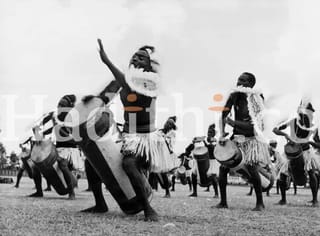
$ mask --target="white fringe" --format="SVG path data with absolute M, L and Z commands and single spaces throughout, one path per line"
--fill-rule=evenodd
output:
M 167 145 L 164 138 L 159 131 L 157 131 L 150 133 L 141 133 L 129 134 L 127 133 L 123 134 L 124 143 L 123 144 L 122 151 L 124 154 L 129 153 L 133 154 L 137 157 L 146 157 L 146 161 L 150 163 L 150 171 L 156 173 L 168 172 L 179 166 L 179 162 L 177 157 L 173 152 L 171 155 Z
M 246 87 L 238 86 L 237 88 L 232 91 L 234 92 L 238 92 L 245 93 L 247 96 L 248 108 L 249 114 L 252 120 L 252 123 L 254 127 L 255 136 L 261 141 L 267 143 L 268 141 L 263 133 L 264 129 L 264 104 L 263 100 L 261 96 L 262 93 L 258 90 Z
M 250 138 L 246 137 L 244 142 L 238 143 L 239 147 L 242 152 L 246 164 L 251 165 L 259 164 L 262 166 L 271 166 L 271 160 L 270 155 L 267 144 L 255 138 L 250 137 Z
M 142 70 L 144 69 L 138 69 L 131 66 L 127 71 L 125 74 L 125 79 L 127 83 L 132 90 L 149 97 L 156 97 L 158 96 L 160 80 L 160 77 L 158 73 L 150 72 L 146 72 Z

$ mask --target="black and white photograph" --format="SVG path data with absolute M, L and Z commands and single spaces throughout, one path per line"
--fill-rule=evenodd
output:
M 320 1 L 313 0 L 90 0 L 0 0 L 0 236 L 35 235 L 137 235 L 141 236 L 156 235 L 180 236 L 207 235 L 219 236 L 320 235 L 320 209 L 318 198 L 320 183 L 320 13 Z

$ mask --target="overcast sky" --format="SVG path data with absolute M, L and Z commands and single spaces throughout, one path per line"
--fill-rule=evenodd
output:
M 320 34 L 318 24 L 320 18 L 318 1 L 272 0 L 208 0 L 192 1 L 164 0 L 160 1 L 150 0 L 131 1 L 127 0 L 60 0 L 52 1 L 30 0 L 0 0 L 0 107 L 0 141 L 4 143 L 9 152 L 18 149 L 18 142 L 28 134 L 27 127 L 42 113 L 53 109 L 60 97 L 67 93 L 86 94 L 96 93 L 112 79 L 112 75 L 100 61 L 98 57 L 96 39 L 100 37 L 110 58 L 121 68 L 126 69 L 131 54 L 139 47 L 146 44 L 155 45 L 160 59 L 163 90 L 157 101 L 159 114 L 157 121 L 159 128 L 168 116 L 177 114 L 179 121 L 177 152 L 183 151 L 185 145 L 196 135 L 205 134 L 208 125 L 215 121 L 215 112 L 209 111 L 208 107 L 224 105 L 213 101 L 213 94 L 221 93 L 225 96 L 236 82 L 237 77 L 245 70 L 256 74 L 258 88 L 265 94 L 269 111 L 270 127 L 295 110 L 302 94 L 306 93 L 313 96 L 315 109 L 320 110 L 319 91 Z M 122 120 L 121 104 L 117 100 L 114 105 L 118 121 Z M 13 114 L 32 116 L 10 120 Z M 197 117 L 191 112 L 197 112 Z M 17 99 L 12 102 L 13 96 Z

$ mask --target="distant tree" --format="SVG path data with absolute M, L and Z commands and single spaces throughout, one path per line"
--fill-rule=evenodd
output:
M 3 144 L 0 142 L 0 154 L 1 158 L 3 156 L 5 156 L 6 152 L 6 150 Z

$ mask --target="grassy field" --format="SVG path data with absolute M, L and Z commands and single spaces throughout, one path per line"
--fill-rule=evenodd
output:
M 73 201 L 67 200 L 67 196 L 60 196 L 55 192 L 45 192 L 45 197 L 38 199 L 25 197 L 34 191 L 32 181 L 24 176 L 19 189 L 14 188 L 12 184 L 0 184 L 0 235 L 184 235 L 305 235 L 320 235 L 320 209 L 310 207 L 306 202 L 311 199 L 311 193 L 309 189 L 298 189 L 298 195 L 294 196 L 290 188 L 288 195 L 288 206 L 275 205 L 279 200 L 279 195 L 274 194 L 276 189 L 272 189 L 270 197 L 264 197 L 266 208 L 263 212 L 252 212 L 255 202 L 254 196 L 246 196 L 249 187 L 243 186 L 228 186 L 229 209 L 216 209 L 211 207 L 216 205 L 219 200 L 212 198 L 213 192 L 204 192 L 204 188 L 199 188 L 198 192 L 199 198 L 188 198 L 188 187 L 177 184 L 177 188 L 170 199 L 163 198 L 164 191 L 160 190 L 154 193 L 152 204 L 160 216 L 160 222 L 144 223 L 142 212 L 134 216 L 125 216 L 109 193 L 105 190 L 105 197 L 109 206 L 109 212 L 102 214 L 85 214 L 78 211 L 93 205 L 93 197 L 91 193 L 82 191 L 86 188 L 86 180 L 80 180 L 79 187 L 76 191 L 77 200 Z

